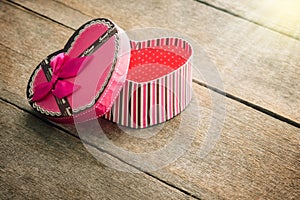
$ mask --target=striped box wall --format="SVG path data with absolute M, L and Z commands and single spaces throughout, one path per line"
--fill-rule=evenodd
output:
M 168 46 L 174 46 L 182 53 L 188 56 L 186 63 L 170 73 L 151 81 L 141 83 L 133 81 L 127 79 L 119 95 L 115 101 L 110 111 L 103 116 L 105 118 L 121 125 L 133 128 L 143 128 L 164 122 L 174 117 L 184 110 L 191 100 L 192 94 L 192 46 L 186 41 L 179 38 L 159 38 L 161 39 L 156 39 L 138 42 L 131 41 L 130 45 L 132 50 L 136 50 L 149 47 L 164 48 L 168 48 Z

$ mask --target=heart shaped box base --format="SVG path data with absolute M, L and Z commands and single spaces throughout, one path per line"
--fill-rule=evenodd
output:
M 174 117 L 184 110 L 190 102 L 192 95 L 192 46 L 186 41 L 179 38 L 161 38 L 138 42 L 131 41 L 131 52 L 130 63 L 127 77 L 124 86 L 109 112 L 105 114 L 105 118 L 124 126 L 135 128 L 143 128 L 164 122 Z

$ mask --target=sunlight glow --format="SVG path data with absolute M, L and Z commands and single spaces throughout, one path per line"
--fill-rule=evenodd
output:
M 264 1 L 260 1 L 255 12 L 270 22 L 277 25 L 284 27 L 288 27 L 294 30 L 300 29 L 300 0 L 262 0 Z

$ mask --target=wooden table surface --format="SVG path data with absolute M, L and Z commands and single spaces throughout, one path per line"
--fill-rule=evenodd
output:
M 0 199 L 300 199 L 300 35 L 299 13 L 284 15 L 291 18 L 284 21 L 275 14 L 276 10 L 267 11 L 271 3 L 267 0 L 254 1 L 188 0 L 145 1 L 63 0 L 2 0 L 0 4 L 1 93 L 0 192 Z M 35 66 L 50 53 L 62 48 L 75 29 L 87 21 L 99 17 L 110 18 L 125 30 L 152 27 L 167 28 L 178 32 L 182 32 L 201 46 L 218 72 L 222 83 L 221 87 L 209 78 L 194 77 L 193 87 L 196 104 L 192 103 L 184 113 L 162 125 L 162 129 L 153 135 L 150 133 L 156 129 L 120 131 L 115 124 L 101 120 L 107 140 L 95 137 L 89 137 L 89 144 L 83 145 L 74 126 L 55 124 L 42 118 L 31 109 L 25 96 L 27 82 Z M 167 146 L 178 135 L 182 143 L 189 141 L 189 145 L 180 147 L 183 153 L 175 159 L 162 166 L 149 170 L 142 168 L 136 160 L 124 157 L 112 148 L 103 148 L 112 144 L 129 152 L 148 153 Z M 185 122 L 185 128 L 175 133 L 185 115 L 192 116 L 196 108 L 199 112 L 199 120 Z M 146 163 L 156 163 L 170 159 L 163 153 L 160 157 L 147 157 Z M 289 8 L 299 8 L 299 0 L 289 0 Z M 201 156 L 201 149 L 206 145 L 210 145 L 207 154 Z M 226 102 L 226 110 L 216 107 Z M 276 1 L 282 13 L 285 7 Z M 204 66 L 196 65 L 196 71 Z M 148 132 L 151 136 L 142 138 Z

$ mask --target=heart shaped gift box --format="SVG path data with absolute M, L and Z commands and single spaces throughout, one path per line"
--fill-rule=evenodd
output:
M 122 125 L 134 128 L 143 128 L 160 123 L 172 118 L 184 110 L 191 100 L 192 92 L 191 86 L 192 78 L 191 72 L 192 58 L 192 47 L 188 42 L 180 38 L 162 38 L 143 41 L 130 41 L 125 32 L 110 20 L 102 18 L 92 20 L 81 26 L 71 37 L 63 49 L 51 54 L 38 65 L 30 77 L 27 88 L 27 97 L 31 106 L 37 111 L 52 121 L 63 123 L 83 122 L 103 116 L 107 119 Z

